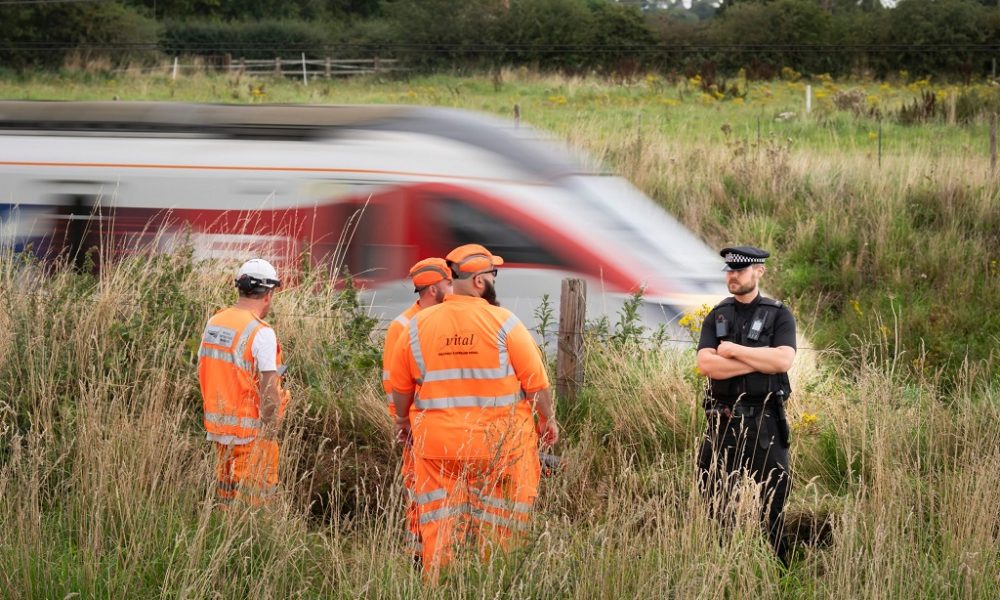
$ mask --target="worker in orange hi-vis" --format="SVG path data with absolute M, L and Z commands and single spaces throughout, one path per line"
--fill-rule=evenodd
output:
M 203 400 L 204 420 L 208 440 L 215 443 L 217 458 L 217 501 L 224 507 L 237 499 L 256 506 L 268 500 L 276 491 L 280 448 L 276 439 L 278 423 L 287 405 L 289 395 L 282 389 L 281 380 L 284 369 L 281 347 L 274 331 L 264 320 L 270 308 L 274 291 L 282 285 L 273 266 L 263 259 L 252 259 L 240 266 L 235 284 L 239 294 L 236 304 L 215 314 L 206 325 L 199 351 L 199 378 Z
M 397 439 L 412 446 L 424 572 L 434 580 L 462 542 L 473 539 L 484 556 L 494 547 L 506 547 L 517 532 L 525 529 L 537 494 L 540 474 L 539 439 L 543 445 L 554 445 L 559 435 L 542 355 L 524 324 L 509 311 L 496 305 L 495 282 L 503 260 L 479 244 L 459 246 L 446 256 L 453 278 L 454 294 L 446 296 L 443 303 L 417 313 L 409 323 L 406 339 L 397 345 L 392 358 L 390 380 L 393 390 Z
M 428 258 L 418 262 L 411 267 L 408 274 L 414 285 L 414 292 L 418 294 L 417 301 L 391 322 L 386 333 L 383 355 L 383 365 L 382 380 L 390 416 L 394 418 L 396 414 L 390 381 L 390 359 L 398 341 L 405 333 L 411 319 L 421 310 L 441 303 L 446 295 L 452 293 L 452 281 L 450 269 L 443 258 Z M 421 558 L 422 548 L 419 535 L 418 518 L 414 493 L 414 477 L 412 455 L 408 446 L 403 446 L 401 474 L 408 497 L 406 516 L 407 530 L 407 545 L 417 559 Z

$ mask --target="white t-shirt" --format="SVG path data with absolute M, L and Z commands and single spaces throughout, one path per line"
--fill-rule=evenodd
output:
M 277 342 L 276 335 L 273 329 L 269 327 L 261 327 L 255 336 L 252 344 L 251 351 L 256 363 L 258 371 L 262 372 L 277 371 Z

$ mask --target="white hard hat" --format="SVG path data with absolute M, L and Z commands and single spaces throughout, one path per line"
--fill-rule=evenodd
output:
M 270 289 L 276 287 L 280 287 L 281 283 L 275 268 L 266 260 L 256 258 L 247 261 L 241 266 L 237 275 L 236 286 L 247 291 L 258 288 L 263 288 Z

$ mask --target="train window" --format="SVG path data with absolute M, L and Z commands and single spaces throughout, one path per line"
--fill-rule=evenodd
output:
M 531 264 L 564 267 L 568 265 L 545 247 L 541 241 L 532 237 L 520 227 L 511 223 L 496 214 L 487 212 L 461 199 L 437 195 L 427 196 L 428 216 L 430 230 L 450 241 L 452 247 L 470 243 L 482 244 L 511 263 Z
M 401 273 L 405 274 L 411 263 L 412 248 L 405 244 L 404 225 L 404 213 L 399 210 L 392 201 L 392 196 L 387 196 L 368 203 L 363 210 L 349 216 L 357 219 L 357 228 L 353 235 L 347 231 L 351 246 L 348 250 L 347 265 L 352 274 L 362 279 L 372 281 L 384 280 Z M 355 205 L 356 210 L 362 208 Z

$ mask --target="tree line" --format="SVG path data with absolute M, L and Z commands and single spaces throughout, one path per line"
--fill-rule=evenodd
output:
M 1000 11 L 993 0 L 902 0 L 889 9 L 876 0 L 731 0 L 718 6 L 699 0 L 687 7 L 676 1 L 662 9 L 662 3 L 619 3 L 602 0 L 87 0 L 71 2 L 0 3 L 0 23 L 6 39 L 0 43 L 0 65 L 11 69 L 58 68 L 70 57 L 103 59 L 115 63 L 162 60 L 164 56 L 191 55 L 257 58 L 332 57 L 399 58 L 411 69 L 491 69 L 503 66 L 527 66 L 544 70 L 628 75 L 646 71 L 734 73 L 742 69 L 749 78 L 771 78 L 785 68 L 806 74 L 887 76 L 904 70 L 913 75 L 966 79 L 995 73 L 994 60 L 1000 48 Z

